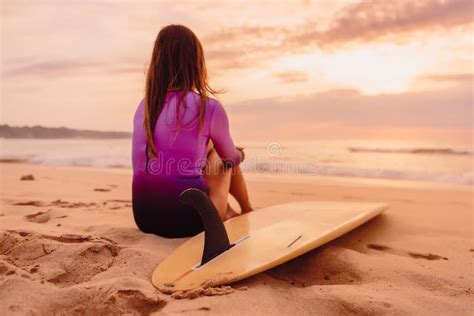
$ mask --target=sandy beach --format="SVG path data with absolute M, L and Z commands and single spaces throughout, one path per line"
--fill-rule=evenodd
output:
M 368 314 L 414 314 L 467 315 L 473 313 L 473 202 L 472 187 L 425 184 L 412 182 L 345 179 L 314 177 L 248 175 L 249 189 L 256 209 L 291 201 L 317 200 L 386 202 L 391 206 L 385 213 L 333 242 L 280 266 L 222 289 L 211 289 L 190 300 L 159 293 L 150 282 L 153 268 L 187 239 L 166 239 L 140 232 L 133 221 L 131 206 L 131 176 L 128 170 L 76 167 L 56 167 L 30 164 L 4 163 L 0 165 L 1 182 L 0 237 L 0 315 L 27 314 L 36 315 L 69 314 L 160 314 L 207 315 L 212 314 L 261 315 Z M 33 174 L 35 180 L 19 180 L 23 175 Z

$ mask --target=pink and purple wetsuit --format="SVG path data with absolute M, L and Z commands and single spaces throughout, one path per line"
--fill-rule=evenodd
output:
M 181 237 L 194 235 L 202 231 L 203 227 L 198 213 L 194 209 L 179 202 L 178 198 L 181 192 L 189 188 L 197 188 L 208 193 L 208 188 L 203 172 L 207 157 L 207 145 L 211 139 L 215 149 L 225 164 L 237 166 L 241 160 L 241 154 L 235 147 L 230 134 L 228 120 L 225 110 L 217 100 L 210 98 L 206 106 L 204 123 L 200 132 L 198 118 L 200 98 L 199 94 L 190 91 L 186 96 L 186 108 L 180 107 L 181 126 L 178 131 L 178 121 L 177 102 L 178 92 L 172 91 L 167 93 L 162 111 L 158 118 L 154 132 L 154 141 L 157 151 L 157 158 L 147 159 L 147 140 L 144 125 L 144 100 L 140 102 L 135 114 L 133 131 L 132 150 L 133 179 L 132 184 L 132 196 L 133 212 L 136 224 L 143 232 L 152 233 L 165 237 Z

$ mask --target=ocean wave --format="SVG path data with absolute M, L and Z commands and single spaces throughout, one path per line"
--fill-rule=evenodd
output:
M 348 177 L 386 179 L 422 181 L 455 184 L 470 185 L 474 185 L 474 172 L 458 173 L 441 173 L 397 170 L 383 169 L 356 168 L 352 167 L 327 165 L 313 165 L 306 163 L 280 163 L 261 162 L 257 163 L 244 163 L 242 169 L 245 171 L 261 173 L 298 174 L 321 176 Z
M 348 151 L 358 153 L 358 152 L 377 153 L 395 153 L 418 154 L 429 154 L 450 155 L 474 155 L 474 152 L 469 150 L 464 150 L 449 148 L 378 148 L 356 147 L 348 147 Z
M 369 178 L 387 179 L 406 180 L 423 181 L 443 183 L 459 184 L 470 185 L 474 185 L 474 173 L 472 172 L 452 174 L 450 173 L 440 173 L 412 171 L 381 169 L 372 169 L 356 168 L 344 167 L 325 166 L 318 168 L 317 174 L 324 176 L 356 177 Z
M 23 156 L 0 156 L 0 163 L 27 163 L 60 166 L 77 166 L 92 167 L 115 168 L 131 168 L 130 158 L 105 156 L 85 157 L 57 156 L 28 155 Z

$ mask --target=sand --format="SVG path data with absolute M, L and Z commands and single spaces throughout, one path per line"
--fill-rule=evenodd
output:
M 1 181 L 0 235 L 0 315 L 24 314 L 43 315 L 105 314 L 168 315 L 176 314 L 195 315 L 225 314 L 230 315 L 408 314 L 468 315 L 473 313 L 473 196 L 472 187 L 437 185 L 409 182 L 326 178 L 318 177 L 248 175 L 249 189 L 256 209 L 284 202 L 310 200 L 357 201 L 382 201 L 391 204 L 387 212 L 339 239 L 287 263 L 230 286 L 199 291 L 190 296 L 168 295 L 157 291 L 149 281 L 156 265 L 187 239 L 168 239 L 142 233 L 135 227 L 131 209 L 130 174 L 128 170 L 97 169 L 81 167 L 57 167 L 12 163 L 0 164 Z M 33 180 L 19 180 L 26 175 L 33 175 Z

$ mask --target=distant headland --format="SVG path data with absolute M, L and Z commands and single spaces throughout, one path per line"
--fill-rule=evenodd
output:
M 32 126 L 24 126 L 20 127 L 16 126 L 11 126 L 4 124 L 0 126 L 0 138 L 14 138 L 18 139 L 22 138 L 33 139 L 50 139 L 73 138 L 105 139 L 116 139 L 131 138 L 131 132 L 106 131 L 82 130 L 63 127 L 54 127 Z

